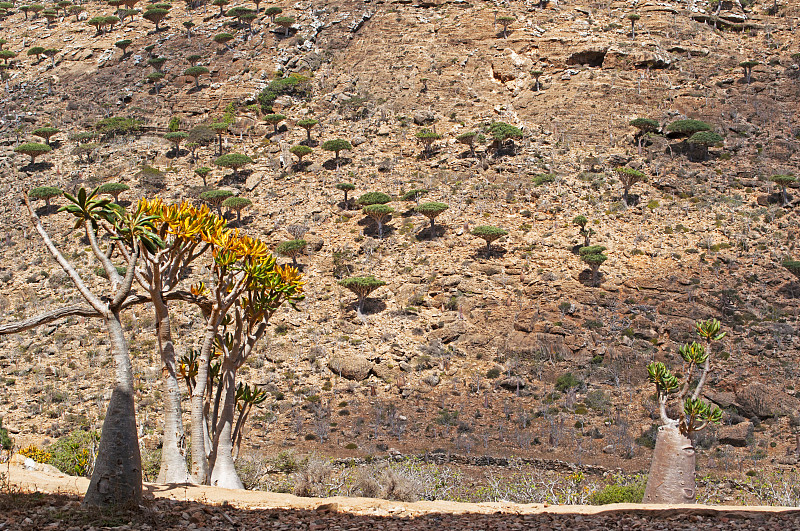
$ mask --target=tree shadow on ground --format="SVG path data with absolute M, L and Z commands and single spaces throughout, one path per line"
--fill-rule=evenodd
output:
M 765 195 L 761 195 L 757 197 L 757 204 L 761 206 L 777 205 L 782 206 L 783 204 L 783 197 L 781 192 L 778 191 L 773 193 Z M 787 192 L 787 198 L 789 205 L 794 201 L 794 197 Z
M 382 230 L 382 238 L 379 238 L 378 231 L 378 225 L 369 217 L 365 216 L 358 221 L 357 224 L 363 227 L 363 232 L 365 236 L 369 236 L 378 239 L 383 239 L 395 233 L 396 229 L 388 224 L 392 221 L 393 217 L 389 216 L 383 223 Z
M 641 196 L 637 194 L 629 193 L 628 196 L 627 207 L 634 207 L 639 205 L 641 200 Z M 624 205 L 624 200 L 623 203 Z
M 168 150 L 165 156 L 168 159 L 175 159 L 188 155 L 188 151 L 183 149 L 179 149 L 176 154 L 175 148 L 171 148 L 173 149 Z
M 313 162 L 309 160 L 302 160 L 304 161 L 299 161 L 293 164 L 292 166 L 292 170 L 295 171 L 302 172 L 306 171 L 307 168 L 313 164 Z
M 216 183 L 220 186 L 228 186 L 242 184 L 246 182 L 248 178 L 254 171 L 250 169 L 243 169 L 236 172 L 232 172 L 229 174 L 225 175 Z
M 487 245 L 483 245 L 472 254 L 472 259 L 486 259 L 497 258 L 505 256 L 508 252 L 505 248 L 493 245 L 492 244 L 488 250 L 486 246 Z
M 444 236 L 446 231 L 446 227 L 442 225 L 436 225 L 432 228 L 430 225 L 426 225 L 423 229 L 416 233 L 416 238 L 420 240 L 425 239 L 431 240 L 440 237 Z
M 43 161 L 34 163 L 30 163 L 26 165 L 21 167 L 20 170 L 26 173 L 40 172 L 52 170 L 54 166 L 53 162 Z
M 386 303 L 382 299 L 378 299 L 369 297 L 365 299 L 362 314 L 364 316 L 380 313 L 387 309 Z M 352 317 L 357 317 L 357 308 L 358 304 L 356 299 L 347 305 L 348 311 L 352 312 Z
M 351 159 L 347 157 L 341 157 L 338 159 L 335 158 L 326 160 L 323 164 L 323 168 L 330 170 L 335 170 L 343 166 L 349 165 L 351 163 Z
M 187 91 L 187 95 L 190 95 L 195 94 L 200 92 L 205 88 L 207 88 L 211 85 L 205 85 L 201 83 L 197 83 L 199 84 L 192 84 L 192 85 Z
M 578 281 L 582 284 L 588 287 L 600 287 L 604 280 L 604 274 L 601 272 L 598 273 L 597 282 L 596 286 L 593 284 L 592 273 L 591 269 L 584 269 L 578 276 Z
M 778 289 L 778 293 L 787 298 L 800 298 L 800 281 L 789 281 L 782 286 Z
M 41 217 L 42 217 L 56 213 L 60 207 L 60 205 L 52 204 L 51 205 L 38 207 L 36 210 L 36 214 Z

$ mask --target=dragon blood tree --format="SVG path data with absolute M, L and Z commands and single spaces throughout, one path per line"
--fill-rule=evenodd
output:
M 697 331 L 702 343 L 693 342 L 680 347 L 679 352 L 685 363 L 682 380 L 678 378 L 661 362 L 650 363 L 647 368 L 650 381 L 655 384 L 662 426 L 658 429 L 657 439 L 643 501 L 645 503 L 673 504 L 678 503 L 694 503 L 696 490 L 695 475 L 695 451 L 691 438 L 692 434 L 703 429 L 711 422 L 720 422 L 722 414 L 719 408 L 708 405 L 700 397 L 710 369 L 710 347 L 712 342 L 722 339 L 726 333 L 720 331 L 720 322 L 714 318 L 696 324 Z M 667 405 L 670 400 L 683 404 L 677 420 L 668 416 Z M 690 395 L 691 386 L 696 370 L 700 371 L 699 381 Z

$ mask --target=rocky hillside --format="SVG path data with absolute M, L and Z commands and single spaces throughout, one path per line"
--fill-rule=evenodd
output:
M 701 466 L 719 475 L 796 464 L 799 401 L 796 394 L 800 283 L 781 263 L 798 255 L 797 184 L 789 186 L 786 204 L 771 176 L 796 172 L 800 131 L 794 120 L 800 87 L 795 32 L 800 10 L 795 3 L 747 2 L 743 11 L 729 2 L 580 2 L 350 1 L 278 4 L 295 21 L 288 29 L 272 22 L 263 5 L 250 23 L 219 15 L 218 5 L 174 4 L 158 28 L 137 14 L 97 32 L 88 19 L 111 16 L 117 8 L 95 1 L 57 10 L 51 21 L 15 4 L 0 20 L 6 58 L 0 114 L 0 217 L 0 310 L 4 324 L 78 298 L 69 280 L 43 249 L 21 206 L 21 191 L 48 184 L 69 191 L 108 182 L 126 183 L 125 201 L 156 194 L 170 201 L 196 200 L 205 188 L 224 188 L 253 202 L 236 225 L 274 245 L 302 233 L 309 245 L 299 261 L 307 281 L 307 297 L 296 312 L 285 308 L 272 319 L 273 330 L 240 376 L 271 391 L 271 397 L 254 412 L 243 452 L 258 455 L 291 447 L 341 457 L 428 451 L 555 458 L 634 471 L 648 467 L 657 408 L 644 366 L 654 359 L 681 371 L 677 347 L 694 339 L 694 321 L 718 317 L 728 334 L 715 352 L 706 397 L 725 410 L 723 423 L 700 436 Z M 43 443 L 77 428 L 97 426 L 109 396 L 108 342 L 99 323 L 74 318 L 0 340 L 0 412 L 19 444 Z M 142 306 L 125 316 L 137 373 L 139 423 L 145 448 L 157 448 L 160 428 L 160 376 L 151 309 Z M 187 134 L 200 125 L 231 120 L 221 149 L 249 155 L 255 162 L 235 175 L 214 166 L 216 143 L 177 149 L 163 137 L 174 117 Z M 91 284 L 103 283 L 67 216 L 40 204 L 46 228 Z M 334 185 L 346 181 L 356 185 L 351 198 L 373 191 L 389 193 L 395 211 L 381 234 Z M 201 317 L 187 305 L 173 322 L 181 354 L 200 344 Z M 664 126 L 685 118 L 705 121 L 722 140 L 693 146 Z M 592 243 L 607 247 L 597 283 L 577 252 L 585 239 L 572 219 L 585 215 Z M 365 273 L 384 281 L 360 314 L 340 279 Z M 47 124 L 60 130 L 51 140 L 53 151 L 31 160 L 14 150 Z M 141 123 L 131 134 L 98 134 L 97 123 L 108 117 L 130 117 Z M 501 121 L 521 129 L 523 138 L 493 144 L 489 125 Z M 427 200 L 448 204 L 433 228 L 413 207 Z M 645 181 L 633 185 L 626 206 L 617 167 L 642 171 Z M 470 232 L 483 224 L 509 232 L 489 247 Z M 630 120 L 652 117 L 664 132 L 640 138 Z M 338 137 L 354 146 L 336 157 L 320 145 Z M 473 150 L 455 139 L 470 131 L 486 135 Z M 314 150 L 299 163 L 288 150 L 303 142 Z M 192 54 L 209 75 L 185 76 Z M 425 129 L 440 135 L 427 150 L 416 138 Z M 269 108 L 286 119 L 274 127 L 262 118 Z M 193 171 L 203 165 L 215 168 L 206 183 Z M 319 119 L 308 137 L 298 120 Z M 274 103 L 263 105 L 265 88 L 275 91 Z M 291 74 L 299 84 L 274 82 Z

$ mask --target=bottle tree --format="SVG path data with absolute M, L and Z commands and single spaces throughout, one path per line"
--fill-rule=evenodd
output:
M 787 187 L 792 185 L 798 182 L 798 180 L 795 176 L 786 174 L 779 175 L 774 175 L 769 179 L 781 188 L 782 206 L 786 206 L 789 205 L 789 196 L 787 193 Z
M 498 227 L 486 225 L 481 225 L 472 229 L 471 234 L 480 238 L 486 242 L 486 248 L 487 256 L 491 256 L 491 243 L 508 234 L 507 230 Z
M 364 304 L 367 298 L 372 292 L 386 284 L 386 282 L 378 279 L 371 275 L 352 277 L 339 281 L 339 284 L 352 292 L 357 298 L 357 311 L 359 316 L 363 311 Z
M 710 370 L 711 345 L 724 337 L 726 332 L 720 332 L 720 323 L 716 318 L 696 323 L 696 330 L 702 343 L 695 342 L 681 346 L 679 352 L 685 363 L 682 378 L 678 378 L 661 362 L 650 363 L 647 367 L 649 380 L 655 385 L 661 422 L 658 432 L 652 462 L 643 500 L 644 503 L 678 504 L 685 503 L 695 503 L 696 484 L 695 480 L 696 458 L 691 436 L 711 423 L 720 421 L 723 413 L 716 407 L 710 406 L 700 398 Z M 671 401 L 680 404 L 681 408 L 677 418 L 671 418 L 667 412 L 667 404 Z M 698 371 L 700 376 L 693 391 L 691 386 Z
M 579 255 L 582 261 L 590 267 L 592 275 L 591 285 L 595 287 L 599 285 L 599 268 L 608 258 L 608 256 L 604 254 L 606 247 L 601 245 L 592 245 L 579 248 Z
M 618 167 L 614 169 L 623 187 L 623 201 L 626 207 L 629 206 L 629 192 L 632 186 L 639 182 L 645 181 L 645 174 L 640 171 L 626 167 Z
M 121 321 L 121 313 L 131 303 L 130 294 L 135 270 L 142 249 L 156 249 L 164 244 L 155 234 L 151 218 L 139 211 L 129 213 L 112 204 L 109 199 L 97 199 L 97 190 L 89 192 L 81 188 L 75 196 L 64 194 L 70 204 L 59 209 L 75 217 L 75 229 L 81 229 L 89 243 L 94 260 L 100 263 L 108 280 L 106 286 L 88 287 L 75 266 L 58 249 L 32 208 L 26 194 L 23 199 L 33 224 L 48 251 L 62 268 L 88 306 L 80 305 L 54 309 L 27 320 L 0 327 L 0 334 L 14 333 L 30 329 L 67 315 L 77 315 L 102 319 L 107 333 L 115 372 L 115 381 L 104 420 L 92 476 L 84 498 L 84 505 L 103 507 L 138 507 L 142 497 L 142 472 L 134 403 L 134 378 L 127 340 Z M 124 249 L 126 272 L 124 278 L 100 245 L 100 232 L 107 226 L 111 226 L 117 235 L 116 246 Z M 105 287 L 105 294 L 98 291 Z

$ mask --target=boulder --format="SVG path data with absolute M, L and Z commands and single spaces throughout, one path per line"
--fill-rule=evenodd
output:
M 732 425 L 723 426 L 718 429 L 717 434 L 717 438 L 720 444 L 727 444 L 736 447 L 743 447 L 747 446 L 749 437 L 752 435 L 753 429 L 753 424 L 748 421 Z
M 336 354 L 328 360 L 328 368 L 334 373 L 346 379 L 360 381 L 366 379 L 369 375 L 373 368 L 373 364 L 368 361 L 364 356 L 357 354 Z
M 432 123 L 436 120 L 436 116 L 434 112 L 430 110 L 418 110 L 413 112 L 413 120 L 416 125 L 427 125 Z
M 737 390 L 735 406 L 742 415 L 749 417 L 767 418 L 779 414 L 796 414 L 800 409 L 800 401 L 788 395 L 779 389 L 760 383 L 753 383 Z

